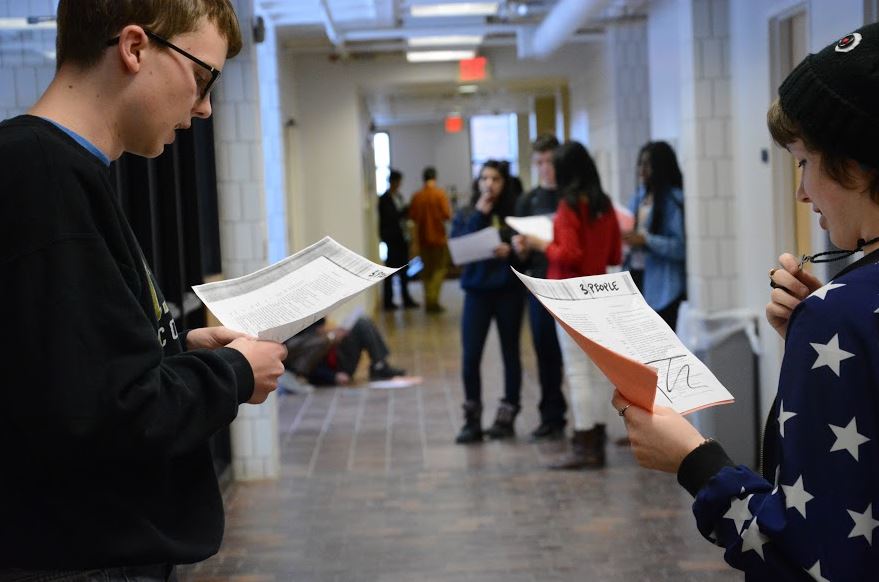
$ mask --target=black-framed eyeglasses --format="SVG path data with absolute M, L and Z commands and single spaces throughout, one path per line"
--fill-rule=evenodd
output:
M 197 86 L 200 92 L 200 100 L 206 99 L 222 72 L 160 36 L 157 35 L 146 29 L 143 29 L 145 33 L 150 39 L 175 51 L 192 61 L 210 73 L 209 79 L 200 75 L 196 75 L 196 80 Z M 107 42 L 108 47 L 119 43 L 120 37 L 117 36 Z

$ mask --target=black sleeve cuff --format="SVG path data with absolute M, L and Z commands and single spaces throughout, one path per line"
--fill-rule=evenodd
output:
M 231 348 L 224 347 L 213 351 L 222 357 L 223 360 L 232 367 L 235 375 L 238 395 L 238 403 L 241 404 L 247 402 L 253 394 L 254 388 L 254 377 L 251 365 L 241 352 Z
M 184 351 L 188 351 L 187 341 L 187 337 L 190 331 L 190 330 L 186 329 L 179 333 L 179 341 L 181 342 L 182 350 Z
M 694 497 L 708 482 L 722 468 L 728 466 L 736 466 L 717 441 L 710 440 L 690 452 L 683 460 L 678 470 L 677 477 L 679 483 Z

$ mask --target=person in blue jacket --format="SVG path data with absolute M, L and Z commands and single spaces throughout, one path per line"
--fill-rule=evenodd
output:
M 693 509 L 700 533 L 725 549 L 725 560 L 745 573 L 748 581 L 789 581 L 812 580 L 839 582 L 876 580 L 879 575 L 879 440 L 879 149 L 879 23 L 857 30 L 802 61 L 783 82 L 767 116 L 771 137 L 790 152 L 803 172 L 796 200 L 810 205 L 835 246 L 850 251 L 829 251 L 799 260 L 787 252 L 779 258 L 780 266 L 770 270 L 771 300 L 766 309 L 767 319 L 786 342 L 778 389 L 765 429 L 761 475 L 742 465 L 735 466 L 718 443 L 702 436 L 686 419 L 669 409 L 656 406 L 652 414 L 630 404 L 617 392 L 613 403 L 625 420 L 636 459 L 646 467 L 677 473 L 679 482 L 695 497 Z M 826 286 L 802 268 L 805 261 L 822 262 L 845 258 L 861 251 L 865 255 L 842 270 Z
M 513 232 L 504 222 L 506 216 L 515 215 L 516 194 L 510 189 L 510 181 L 503 165 L 499 161 L 489 160 L 483 164 L 475 184 L 471 204 L 457 213 L 453 220 L 451 237 L 456 237 L 476 232 L 488 227 L 498 228 L 502 242 L 494 250 L 494 257 L 465 265 L 462 272 L 461 285 L 465 292 L 461 329 L 463 359 L 462 370 L 465 394 L 464 411 L 465 423 L 456 439 L 459 444 L 481 442 L 486 434 L 491 439 L 505 439 L 515 436 L 514 421 L 520 410 L 521 376 L 520 337 L 524 308 L 524 288 L 511 269 L 511 265 L 518 265 L 518 260 L 510 245 Z M 482 392 L 480 364 L 492 319 L 496 322 L 503 356 L 505 390 L 493 425 L 484 434 L 481 423 L 482 405 Z
M 629 204 L 635 219 L 635 228 L 624 236 L 624 241 L 630 248 L 624 266 L 630 273 L 650 306 L 674 329 L 680 305 L 686 295 L 686 247 L 685 243 L 683 179 L 674 151 L 667 142 L 658 141 L 647 143 L 641 148 L 638 159 L 638 170 L 640 186 Z

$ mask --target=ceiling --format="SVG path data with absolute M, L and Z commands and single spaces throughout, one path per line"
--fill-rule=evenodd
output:
M 255 0 L 258 8 L 275 26 L 280 45 L 287 54 L 326 55 L 333 59 L 401 55 L 414 51 L 470 49 L 477 52 L 496 47 L 509 47 L 521 59 L 547 59 L 564 44 L 601 41 L 604 37 L 604 29 L 610 22 L 645 16 L 649 0 L 501 0 L 490 2 L 459 0 Z M 557 93 L 567 84 L 565 79 L 546 79 L 486 81 L 464 87 L 455 82 L 411 85 L 383 86 L 364 95 L 367 107 L 376 123 L 383 126 L 436 120 L 451 112 L 469 115 L 490 112 L 528 111 L 534 96 Z M 485 3 L 496 5 L 490 14 L 419 17 L 413 13 L 436 3 L 465 4 Z
M 411 38 L 421 39 L 424 44 L 415 50 L 446 49 L 476 49 L 480 47 L 515 46 L 522 58 L 546 58 L 564 42 L 593 41 L 608 21 L 644 14 L 648 0 L 496 0 L 492 1 L 442 0 L 255 0 L 259 9 L 275 24 L 282 45 L 292 52 L 303 53 L 331 52 L 344 56 L 354 53 L 397 52 L 410 50 Z M 412 15 L 439 3 L 453 5 L 458 8 L 480 4 L 496 5 L 491 14 L 419 17 Z M 551 47 L 540 41 L 541 35 L 552 39 Z

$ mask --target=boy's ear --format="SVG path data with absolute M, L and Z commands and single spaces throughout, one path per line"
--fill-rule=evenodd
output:
M 144 31 L 142 27 L 135 25 L 128 25 L 122 29 L 119 35 L 119 41 L 115 48 L 116 48 L 121 59 L 123 66 L 128 72 L 135 73 L 139 71 L 142 64 L 143 52 L 149 44 L 149 38 Z

